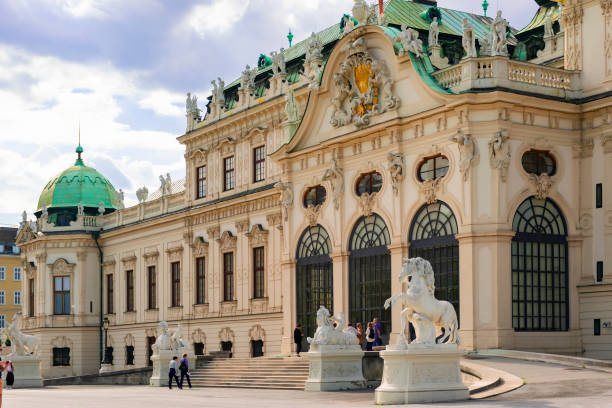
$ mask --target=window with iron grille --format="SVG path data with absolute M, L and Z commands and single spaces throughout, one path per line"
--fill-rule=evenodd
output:
M 441 155 L 436 155 L 436 156 L 425 158 L 418 167 L 418 174 L 420 181 L 431 180 L 444 177 L 447 173 L 449 168 L 449 160 L 445 156 Z
M 126 365 L 134 365 L 134 346 L 126 346 Z
M 253 152 L 254 156 L 254 182 L 264 181 L 265 177 L 265 146 L 262 146 L 255 148 Z
M 253 249 L 253 254 L 254 276 L 254 298 L 263 298 L 265 295 L 265 258 L 264 247 L 257 247 Z
M 223 164 L 224 162 L 224 191 L 234 190 L 235 184 L 234 160 L 234 156 L 224 158 Z
M 180 306 L 180 262 L 172 262 L 171 265 L 172 290 L 171 303 L 171 307 L 176 307 Z
M 71 310 L 70 297 L 70 276 L 55 276 L 54 279 L 54 315 L 69 315 Z
M 207 166 L 202 166 L 197 168 L 197 184 L 196 182 L 197 199 L 206 197 L 207 193 Z
M 53 366 L 70 366 L 70 348 L 66 347 L 62 347 L 60 348 L 56 347 L 52 349 L 53 355 Z
M 132 312 L 135 310 L 134 305 L 134 275 L 133 270 L 127 270 L 126 273 L 126 312 Z
M 206 304 L 206 298 L 205 294 L 206 288 L 205 262 L 206 258 L 204 257 L 200 257 L 196 259 L 196 304 Z
M 108 274 L 106 280 L 106 284 L 107 292 L 106 290 L 107 300 L 107 314 L 113 314 L 114 312 L 114 275 L 110 274 Z
M 35 291 L 34 280 L 35 279 L 31 278 L 28 283 L 29 284 L 29 288 L 28 309 L 28 316 L 30 317 L 34 317 L 35 311 L 34 305 Z
M 156 277 L 156 266 L 150 266 L 147 268 L 148 272 L 148 309 L 157 309 L 157 300 Z
M 234 298 L 234 272 L 233 251 L 228 253 L 223 254 L 224 288 L 224 301 L 232 301 Z

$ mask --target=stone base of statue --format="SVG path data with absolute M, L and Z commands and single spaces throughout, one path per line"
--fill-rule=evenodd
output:
M 366 382 L 362 372 L 362 360 L 364 353 L 359 345 L 311 345 L 310 351 L 306 353 L 309 359 L 309 377 L 305 384 L 305 391 L 326 391 L 349 390 L 366 388 Z
M 113 365 L 111 364 L 106 364 L 102 363 L 100 368 L 99 371 L 100 374 L 110 372 L 114 371 L 113 370 Z
M 454 344 L 418 345 L 411 344 L 406 346 L 395 345 L 387 347 L 380 355 L 384 361 L 382 383 L 375 391 L 375 403 L 383 405 L 444 402 L 465 400 L 469 399 L 469 390 L 463 383 L 460 368 L 460 359 L 464 353 Z
M 14 377 L 15 376 L 14 388 L 36 388 L 43 387 L 43 381 L 40 372 L 40 361 L 37 357 L 30 355 L 26 355 L 22 356 L 18 355 L 10 355 L 4 359 L 12 361 L 15 367 Z
M 150 380 L 150 386 L 159 387 L 168 386 L 168 377 L 169 363 L 175 355 L 177 358 L 177 376 L 178 374 L 178 369 L 180 358 L 183 353 L 187 352 L 186 348 L 175 350 L 160 350 L 151 356 L 151 359 L 153 363 L 153 371 Z

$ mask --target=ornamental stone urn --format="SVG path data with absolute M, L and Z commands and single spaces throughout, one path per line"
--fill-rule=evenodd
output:
M 367 22 L 369 11 L 368 4 L 363 0 L 354 0 L 354 5 L 352 9 L 352 14 L 354 18 L 358 21 L 359 25 L 363 25 Z

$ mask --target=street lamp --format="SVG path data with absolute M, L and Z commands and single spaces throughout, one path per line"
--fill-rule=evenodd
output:
M 104 355 L 103 364 L 110 364 L 108 352 L 107 334 L 108 332 L 109 323 L 109 319 L 105 317 L 103 320 L 102 325 L 103 328 L 105 333 L 104 348 Z

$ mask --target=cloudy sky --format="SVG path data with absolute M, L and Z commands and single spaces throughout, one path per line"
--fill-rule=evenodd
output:
M 126 205 L 136 203 L 135 190 L 146 184 L 151 192 L 158 187 L 157 176 L 170 171 L 174 180 L 184 177 L 183 150 L 176 140 L 185 130 L 184 105 L 186 91 L 195 92 L 202 101 L 210 92 L 210 81 L 220 75 L 229 83 L 239 75 L 245 64 L 255 65 L 258 55 L 287 45 L 286 35 L 290 27 L 298 41 L 339 21 L 340 16 L 352 7 L 352 0 L 0 0 L 0 175 L 0 224 L 16 224 L 23 210 L 35 211 L 39 194 L 50 178 L 74 162 L 79 120 L 85 162 L 107 176 L 117 189 L 122 188 L 126 193 Z M 527 24 L 537 8 L 534 0 L 489 0 L 491 16 L 500 7 L 513 27 L 520 28 Z M 480 13 L 482 0 L 439 0 L 438 6 Z

